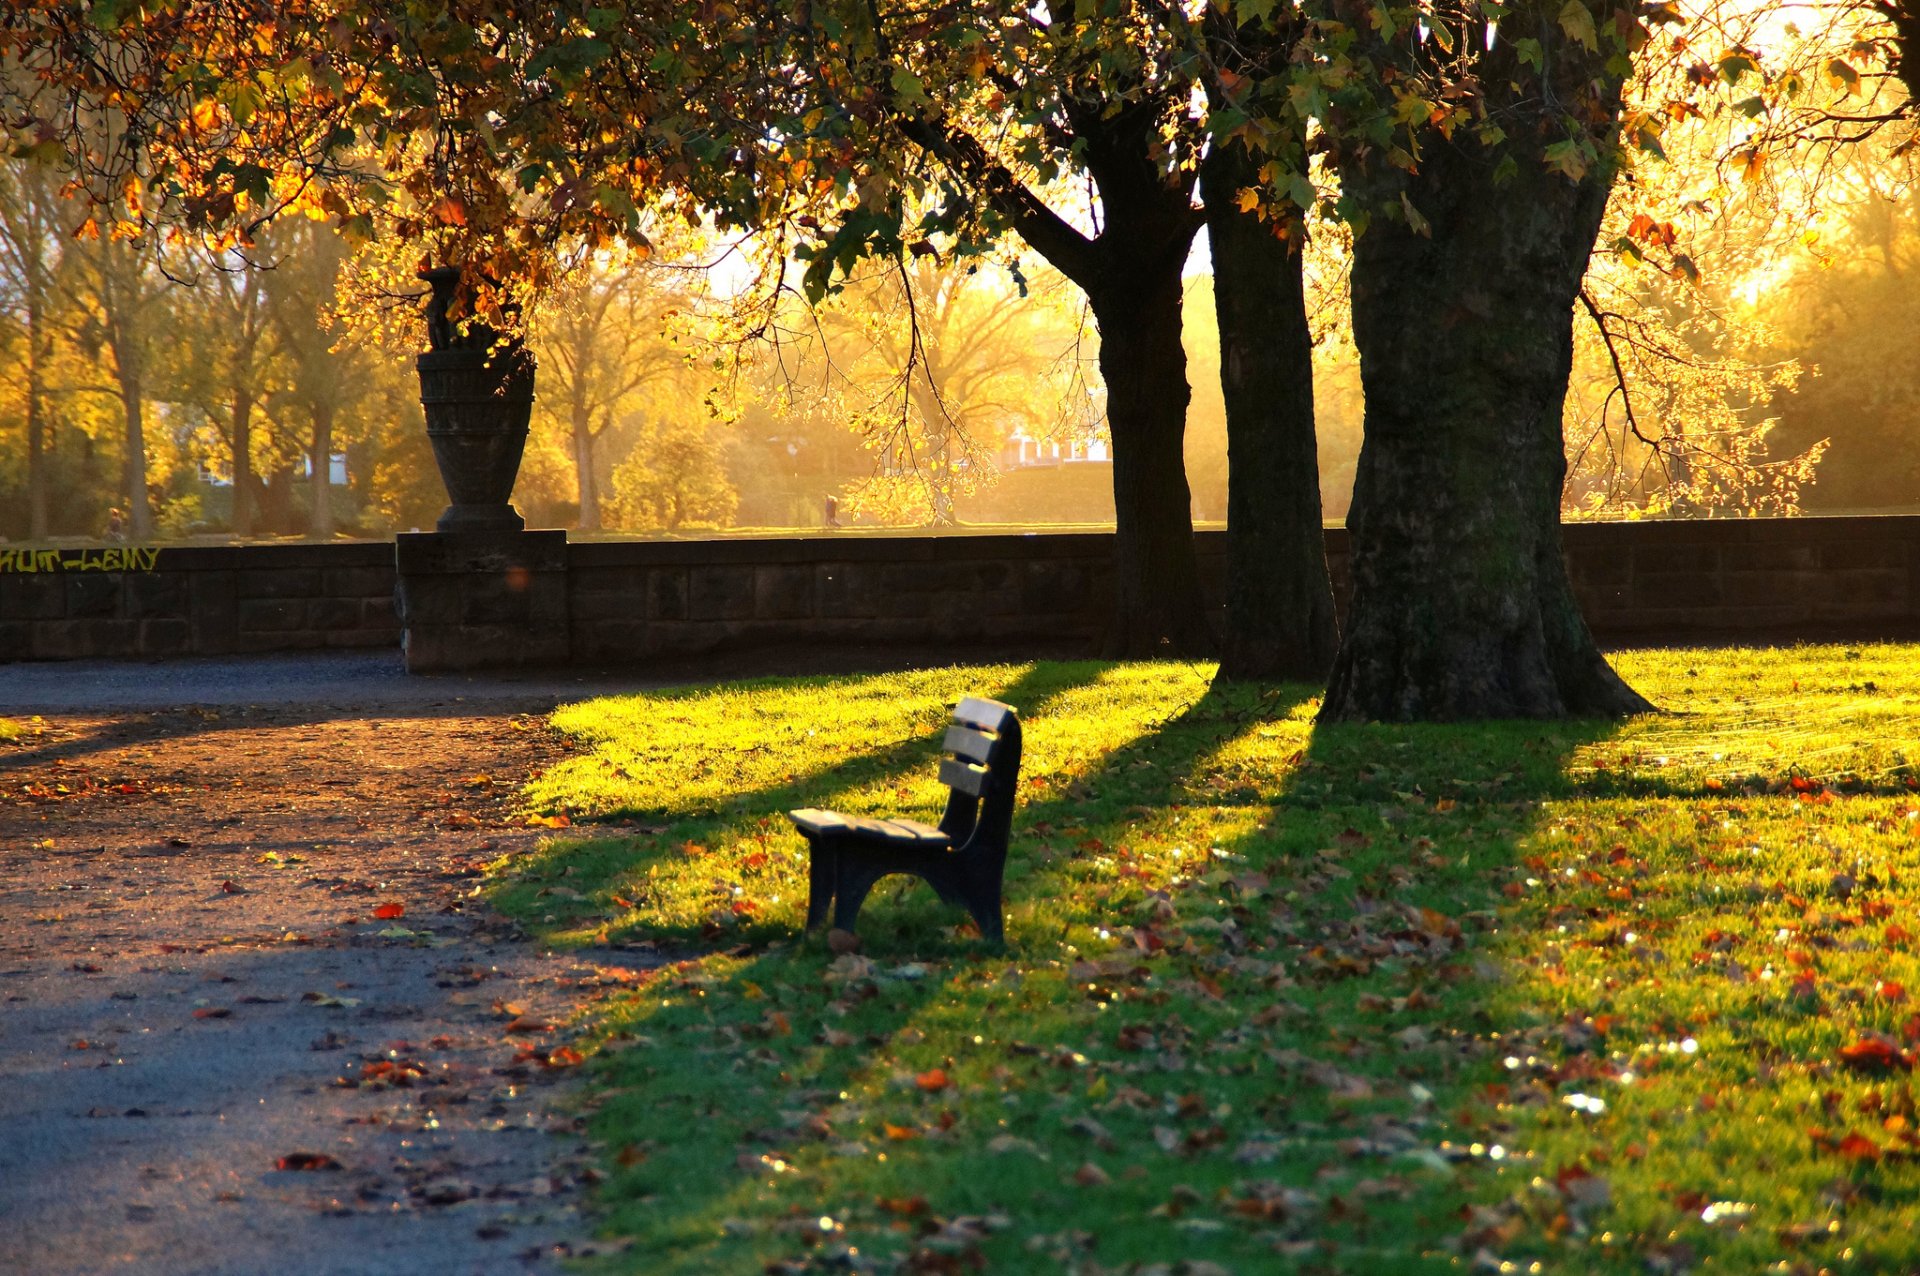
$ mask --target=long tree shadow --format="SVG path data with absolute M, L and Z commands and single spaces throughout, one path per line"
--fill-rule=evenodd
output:
M 1009 1157 L 1002 1143 L 1047 1147 L 1074 1112 L 1013 1111 L 993 1126 L 948 1110 L 938 1151 L 922 1140 L 928 1096 L 963 1071 L 1013 1098 L 1027 1089 L 1058 1094 L 1062 1075 L 1110 1077 L 1125 1101 L 1084 1109 L 1106 1145 L 1148 1150 L 1109 1188 L 1101 1260 L 1167 1260 L 1169 1191 L 1233 1194 L 1256 1164 L 1269 1190 L 1324 1195 L 1328 1175 L 1366 1173 L 1368 1162 L 1469 1144 L 1463 1119 L 1486 1076 L 1486 1060 L 1464 1044 L 1504 1030 L 1493 1009 L 1499 974 L 1474 954 L 1495 929 L 1543 801 L 1572 794 L 1567 760 L 1615 729 L 1603 723 L 1308 729 L 1304 689 L 1214 689 L 1075 772 L 1046 776 L 1017 816 L 1007 957 L 955 938 L 952 917 L 915 884 L 871 902 L 862 923 L 870 960 L 785 948 L 710 960 L 617 1017 L 612 1035 L 638 1034 L 647 1048 L 613 1054 L 607 1132 L 701 1128 L 700 1141 L 648 1140 L 644 1162 L 617 1173 L 606 1191 L 616 1228 L 645 1232 L 648 1261 L 673 1256 L 667 1270 L 732 1270 L 727 1253 L 758 1263 L 792 1250 L 773 1231 L 714 1242 L 717 1223 L 783 1202 L 836 1215 L 854 1201 L 925 1196 L 944 1214 L 1070 1212 L 1083 1206 L 1054 1167 Z M 1315 1245 L 1352 1248 L 1383 1227 L 1439 1239 L 1473 1190 L 1452 1176 L 1322 1216 Z M 1275 1239 L 1229 1227 L 1196 1253 L 1243 1262 L 1271 1256 Z M 1155 1088 L 1181 1092 L 1180 1123 L 1169 1126 Z M 1355 1065 L 1354 1051 L 1373 1041 L 1387 1048 L 1383 1066 Z M 1045 757 L 1047 714 L 1028 713 L 1029 737 Z M 891 1157 L 870 1155 L 886 1139 L 906 1139 Z M 1239 1111 L 1238 1129 L 1199 1116 Z M 715 1144 L 737 1154 L 716 1168 Z

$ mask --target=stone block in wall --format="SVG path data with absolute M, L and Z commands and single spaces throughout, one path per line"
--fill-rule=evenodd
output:
M 139 655 L 143 658 L 163 658 L 189 655 L 192 650 L 192 626 L 185 617 L 146 618 L 139 622 Z
M 282 631 L 242 631 L 235 635 L 233 651 L 238 654 L 255 654 L 279 651 L 299 651 L 320 649 L 326 647 L 328 634 L 306 629 L 294 629 Z
M 572 622 L 608 620 L 644 620 L 646 616 L 645 595 L 639 592 L 582 592 L 576 589 L 569 598 L 569 616 Z
M 1712 573 L 1720 570 L 1722 546 L 1710 540 L 1676 540 L 1662 536 L 1657 542 L 1633 544 L 1631 552 L 1635 575 L 1646 574 Z M 1699 530 L 1699 525 L 1686 525 L 1689 531 Z
M 63 578 L 55 574 L 8 573 L 0 577 L 0 620 L 55 620 L 65 616 L 65 590 Z
M 599 619 L 585 620 L 575 617 L 571 626 L 571 657 L 574 663 L 598 663 L 619 664 L 639 660 L 648 654 L 648 643 L 651 630 L 648 622 L 642 619 Z
M 397 635 L 393 630 L 363 629 L 328 630 L 324 634 L 324 646 L 331 649 L 361 649 L 393 647 L 397 641 Z
M 1910 545 L 1902 540 L 1869 541 L 1849 540 L 1822 544 L 1818 547 L 1820 566 L 1825 571 L 1847 571 L 1855 569 L 1871 569 L 1906 570 L 1911 557 Z
M 197 654 L 224 654 L 235 649 L 238 627 L 238 602 L 236 573 L 230 570 L 192 571 L 188 584 L 188 613 L 191 630 L 191 650 Z
M 552 634 L 529 634 L 524 625 L 507 624 L 499 625 L 459 625 L 407 628 L 402 642 L 408 669 L 413 672 L 440 671 L 566 663 L 570 652 L 570 638 L 564 631 Z
M 304 599 L 244 599 L 239 602 L 237 630 L 241 634 L 283 634 L 308 628 L 307 616 L 308 602 Z
M 1755 542 L 1723 546 L 1721 553 L 1722 570 L 1730 574 L 1737 572 L 1794 572 L 1815 570 L 1820 564 L 1820 548 L 1812 544 L 1775 544 Z
M 1677 606 L 1694 606 L 1716 604 L 1722 601 L 1721 579 L 1717 574 L 1691 571 L 1653 571 L 1637 569 L 1631 594 L 1632 606 L 1654 609 Z
M 189 575 L 185 573 L 140 572 L 126 574 L 123 583 L 124 610 L 127 617 L 139 619 L 156 618 L 176 618 L 184 621 L 189 613 Z
M 1020 587 L 1021 608 L 1033 614 L 1079 613 L 1090 610 L 1094 604 L 1092 585 L 1089 570 L 1081 564 L 1057 561 L 1032 561 L 1027 564 Z
M 1844 619 L 1867 621 L 1907 616 L 1913 613 L 1908 574 L 1905 570 L 1863 569 L 1822 572 L 1819 577 L 1820 585 L 1814 608 L 1814 618 L 1824 620 Z
M 139 622 L 116 618 L 82 618 L 34 622 L 30 650 L 33 658 L 40 659 L 124 658 L 137 651 Z
M 884 594 L 880 570 L 873 563 L 836 561 L 815 565 L 815 588 L 819 615 L 826 619 L 860 619 L 879 615 Z
M 361 602 L 360 629 L 380 634 L 384 642 L 396 642 L 399 625 L 393 596 L 389 594 L 382 597 L 365 598 Z
M 749 566 L 696 566 L 688 569 L 688 599 L 687 616 L 690 621 L 709 621 L 744 620 L 752 617 L 755 598 L 755 569 Z
M 645 635 L 645 654 L 650 657 L 673 657 L 699 655 L 722 649 L 728 643 L 730 626 L 727 622 L 707 621 L 686 621 L 677 623 L 649 625 Z
M 322 569 L 321 595 L 332 598 L 369 598 L 379 596 L 390 596 L 395 586 L 395 573 L 392 564 L 378 567 L 351 567 Z
M 362 611 L 362 600 L 356 597 L 321 597 L 307 601 L 308 628 L 325 631 L 355 630 L 359 628 Z
M 284 568 L 247 568 L 236 573 L 238 596 L 242 599 L 283 599 L 316 597 L 322 595 L 322 571 L 312 567 L 288 567 Z
M 22 621 L 0 621 L 0 662 L 31 659 L 33 622 Z
M 456 625 L 462 622 L 470 582 L 462 576 L 453 574 L 423 574 L 415 576 L 402 577 L 396 588 L 395 613 L 401 625 Z
M 120 615 L 121 591 L 121 573 L 72 573 L 64 576 L 65 594 L 64 615 L 69 618 L 110 618 Z
M 688 570 L 678 567 L 655 567 L 648 572 L 646 587 L 646 617 L 657 620 L 676 621 L 688 619 Z
M 1810 614 L 1812 603 L 1822 596 L 1824 588 L 1820 572 L 1809 570 L 1780 570 L 1776 571 L 1726 571 L 1720 578 L 1722 602 L 1734 606 L 1798 606 L 1804 614 Z
M 815 573 L 810 567 L 799 565 L 764 565 L 754 569 L 754 597 L 752 614 L 755 619 L 805 619 L 815 614 Z

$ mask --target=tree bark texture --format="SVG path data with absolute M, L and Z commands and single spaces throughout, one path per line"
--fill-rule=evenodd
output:
M 1528 162 L 1504 185 L 1492 179 L 1497 156 L 1464 139 L 1454 145 L 1433 137 L 1413 176 L 1374 160 L 1343 167 L 1343 184 L 1377 210 L 1406 199 L 1431 226 L 1426 235 L 1400 220 L 1376 215 L 1356 240 L 1352 272 L 1353 322 L 1366 401 L 1365 434 L 1349 521 L 1355 593 L 1320 720 L 1438 720 L 1623 715 L 1651 708 L 1607 665 L 1578 610 L 1562 558 L 1558 512 L 1565 466 L 1561 416 L 1572 361 L 1572 309 L 1612 181 L 1601 164 L 1577 182 Z
M 1238 208 L 1237 191 L 1259 185 L 1258 161 L 1240 144 L 1216 146 L 1204 163 L 1202 183 L 1212 257 L 1229 456 L 1226 605 L 1219 677 L 1230 680 L 1324 680 L 1336 654 L 1338 631 L 1325 551 L 1314 414 L 1312 336 L 1306 312 L 1301 241 L 1277 237 L 1274 224 Z
M 1106 386 L 1116 515 L 1115 612 L 1102 652 L 1111 659 L 1200 655 L 1212 650 L 1213 638 L 1201 589 L 1192 531 L 1191 496 L 1184 470 L 1184 428 L 1190 393 L 1182 341 L 1182 282 L 1177 264 L 1172 269 L 1146 270 L 1088 293 L 1100 334 L 1100 369 Z

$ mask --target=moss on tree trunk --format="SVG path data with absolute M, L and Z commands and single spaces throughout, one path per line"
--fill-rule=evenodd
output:
M 1565 466 L 1561 419 L 1572 359 L 1572 309 L 1610 186 L 1610 176 L 1598 167 L 1578 181 L 1524 162 L 1507 181 L 1494 180 L 1498 156 L 1470 142 L 1437 144 L 1412 175 L 1375 161 L 1345 168 L 1345 186 L 1376 210 L 1407 202 L 1431 227 L 1426 234 L 1405 220 L 1376 216 L 1355 242 L 1352 310 L 1366 400 L 1365 434 L 1349 521 L 1355 591 L 1321 720 L 1432 720 L 1623 715 L 1651 708 L 1606 663 L 1581 616 L 1570 587 L 1560 546 L 1559 503 Z

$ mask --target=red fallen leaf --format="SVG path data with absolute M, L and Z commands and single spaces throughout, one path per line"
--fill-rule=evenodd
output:
M 576 1066 L 584 1062 L 584 1055 L 573 1047 L 562 1046 L 548 1053 L 541 1061 L 545 1066 L 555 1068 Z
M 1837 1144 L 1836 1151 L 1844 1158 L 1857 1161 L 1878 1161 L 1882 1155 L 1882 1148 L 1872 1140 L 1856 1132 L 1850 1132 Z
M 404 904 L 397 902 L 390 902 L 377 906 L 373 911 L 373 916 L 380 920 L 395 920 L 405 916 L 406 909 Z
M 886 1138 L 895 1141 L 907 1141 L 919 1138 L 921 1134 L 916 1127 L 895 1125 L 891 1123 L 883 1122 L 882 1128 Z
M 334 1157 L 323 1153 L 301 1152 L 293 1152 L 278 1158 L 276 1162 L 276 1169 L 283 1171 L 337 1171 L 345 1168 Z
M 241 894 L 248 893 L 247 888 L 230 879 L 222 882 L 218 888 L 220 892 L 228 894 Z
M 226 1007 L 204 1007 L 196 1009 L 192 1012 L 194 1019 L 220 1019 L 230 1017 L 232 1013 L 231 1009 Z
M 1890 944 L 1906 943 L 1912 939 L 1912 934 L 1899 924 L 1888 925 L 1884 933 L 1884 940 Z
M 916 1196 L 896 1198 L 875 1197 L 875 1205 L 883 1211 L 902 1217 L 915 1217 L 928 1212 L 929 1204 L 925 1196 Z
M 514 1018 L 503 1030 L 505 1035 L 536 1035 L 553 1031 L 554 1025 L 550 1023 L 528 1016 Z
M 1847 1066 L 1864 1072 L 1883 1072 L 1912 1067 L 1912 1059 L 1888 1040 L 1877 1036 L 1860 1039 L 1840 1049 L 1839 1056 Z
M 948 1076 L 943 1068 L 935 1068 L 916 1076 L 915 1083 L 920 1090 L 927 1092 L 937 1092 L 945 1089 L 951 1084 Z

